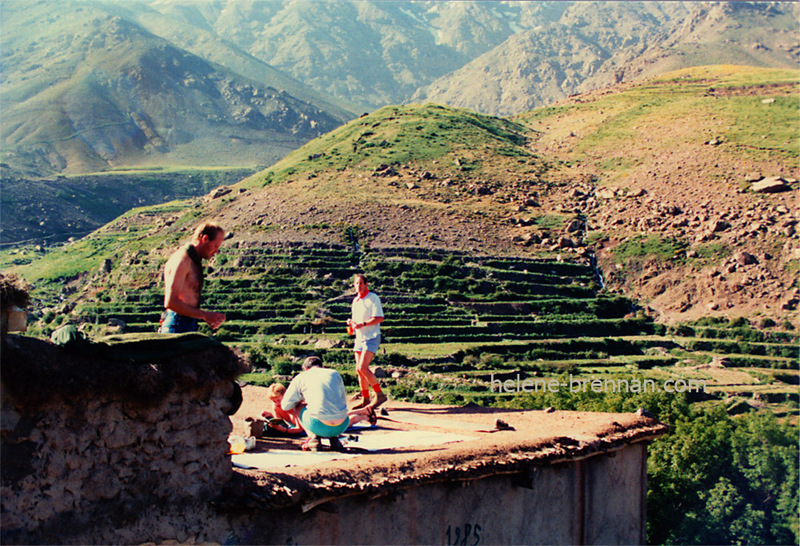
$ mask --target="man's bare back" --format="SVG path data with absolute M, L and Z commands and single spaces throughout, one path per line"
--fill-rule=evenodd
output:
M 225 238 L 224 233 L 221 229 L 215 226 L 211 231 L 213 238 L 200 231 L 205 224 L 198 227 L 191 245 L 176 250 L 170 257 L 164 268 L 165 292 L 164 307 L 175 314 L 192 319 L 203 320 L 216 330 L 225 320 L 225 314 L 204 310 L 200 307 L 203 280 L 202 271 L 202 259 L 209 259 L 215 255 Z

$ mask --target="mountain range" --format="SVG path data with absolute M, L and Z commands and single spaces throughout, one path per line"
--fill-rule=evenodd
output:
M 124 3 L 87 0 L 9 0 L 1 4 L 0 60 L 2 105 L 2 164 L 6 175 L 35 177 L 59 173 L 83 173 L 126 165 L 268 165 L 304 143 L 361 114 L 389 104 L 436 102 L 496 115 L 516 114 L 589 90 L 687 66 L 723 63 L 796 69 L 800 53 L 796 36 L 800 6 L 791 3 L 621 2 L 435 2 L 218 0 L 203 2 L 184 0 L 133 0 Z
M 324 102 L 315 106 L 312 91 L 301 100 L 274 86 L 290 80 L 286 77 L 266 78 L 269 68 L 251 58 L 248 63 L 262 68 L 258 81 L 178 47 L 120 16 L 97 2 L 65 3 L 45 2 L 8 2 L 3 4 L 2 61 L 2 120 L 3 160 L 8 170 L 28 176 L 62 173 L 93 172 L 121 166 L 162 164 L 195 165 L 268 165 L 303 143 L 338 126 L 353 114 Z
M 540 27 L 515 33 L 501 44 L 458 69 L 419 89 L 410 100 L 417 102 L 429 101 L 470 108 L 497 115 L 511 115 L 549 104 L 573 94 L 687 67 L 720 64 L 791 68 L 799 67 L 797 29 L 800 12 L 798 5 L 738 2 L 724 3 L 632 2 L 578 2 L 568 8 L 559 20 Z

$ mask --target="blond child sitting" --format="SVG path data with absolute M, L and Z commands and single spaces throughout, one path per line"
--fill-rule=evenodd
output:
M 300 424 L 297 417 L 294 413 L 283 410 L 281 405 L 286 389 L 281 383 L 273 383 L 268 388 L 268 397 L 271 402 L 271 408 L 263 412 L 262 416 L 268 420 L 267 426 L 276 431 L 288 434 L 300 434 L 305 431 Z M 276 420 L 282 420 L 285 424 L 281 424 Z

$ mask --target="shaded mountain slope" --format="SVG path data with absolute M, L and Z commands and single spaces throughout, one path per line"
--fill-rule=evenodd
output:
M 462 66 L 466 62 L 496 46 L 515 33 L 558 19 L 565 8 L 566 2 L 327 2 L 297 1 L 283 2 L 227 0 L 199 5 L 195 2 L 181 0 L 176 2 L 153 1 L 147 4 L 173 20 L 200 28 L 211 29 L 244 51 L 324 93 L 361 105 L 366 110 L 402 102 L 420 86 Z
M 0 225 L 0 242 L 5 246 L 28 242 L 51 244 L 79 238 L 86 235 L 133 208 L 206 194 L 215 187 L 234 183 L 255 172 L 256 168 L 207 168 L 190 170 L 174 169 L 132 170 L 34 180 L 1 178 L 0 207 L 2 218 Z
M 202 12 L 213 7 L 211 3 L 196 3 L 186 4 L 170 2 L 149 5 L 143 2 L 102 4 L 107 13 L 131 20 L 149 32 L 167 40 L 174 45 L 208 61 L 222 66 L 261 84 L 287 93 L 292 96 L 306 101 L 343 121 L 351 119 L 361 108 L 355 105 L 336 100 L 332 95 L 316 90 L 237 47 L 226 33 L 218 35 L 203 17 Z
M 94 9 L 92 4 L 58 7 L 50 2 L 4 5 L 3 60 L 3 160 L 9 168 L 31 173 L 94 171 L 121 164 L 269 164 L 302 143 L 339 125 L 342 120 L 310 104 L 245 78 L 177 48 L 124 19 Z

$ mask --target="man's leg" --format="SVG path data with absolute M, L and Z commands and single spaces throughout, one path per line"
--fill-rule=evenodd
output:
M 305 414 L 306 407 L 304 406 L 296 407 L 289 411 L 294 415 L 296 415 L 299 421 L 306 432 L 308 439 L 303 444 L 302 451 L 321 451 L 322 448 L 320 440 L 317 434 L 312 431 L 313 423 L 311 419 Z
M 369 387 L 372 387 L 376 394 L 376 400 L 371 406 L 376 407 L 387 401 L 387 397 L 382 391 L 377 378 L 370 369 L 369 366 L 375 355 L 374 351 L 364 350 L 361 354 L 360 362 L 357 363 L 357 370 L 359 378 L 363 377 L 367 385 L 367 394 L 369 391 Z
M 356 366 L 356 371 L 358 379 L 361 396 L 361 402 L 355 405 L 352 409 L 357 409 L 365 407 L 370 403 L 369 386 L 368 379 L 361 372 L 361 365 L 360 365 L 363 353 L 362 351 L 354 351 L 355 362 Z

